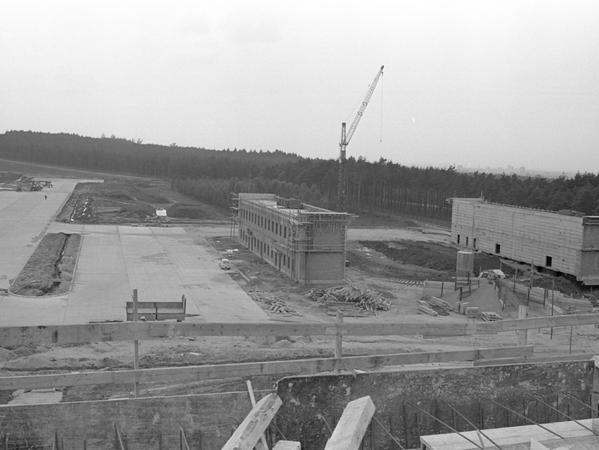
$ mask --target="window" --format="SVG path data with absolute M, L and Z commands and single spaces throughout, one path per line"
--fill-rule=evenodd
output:
M 496 242 L 495 247 L 495 253 L 498 254 L 501 252 L 501 248 L 500 244 L 497 244 Z
M 459 246 L 460 242 L 460 236 L 458 233 L 457 238 L 457 243 Z
M 552 257 L 550 256 L 546 256 L 545 262 L 545 266 L 547 267 L 551 267 L 552 265 Z
M 469 244 L 469 238 L 470 237 L 466 236 L 465 244 L 467 248 Z
M 473 238 L 473 248 L 476 249 L 477 247 L 477 238 Z
M 283 237 L 286 238 L 287 236 L 287 229 L 285 225 L 283 228 Z

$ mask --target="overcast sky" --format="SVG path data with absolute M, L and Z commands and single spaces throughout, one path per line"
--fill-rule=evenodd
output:
M 599 171 L 599 3 L 595 1 L 502 0 L 324 1 L 104 1 L 4 1 L 0 5 L 0 131 L 17 129 L 140 138 L 148 142 L 218 148 L 277 149 L 302 155 L 336 159 L 341 121 L 350 121 L 381 64 L 386 72 L 348 148 L 348 156 L 364 156 L 371 161 L 383 158 L 410 165 L 526 166 L 530 169 Z

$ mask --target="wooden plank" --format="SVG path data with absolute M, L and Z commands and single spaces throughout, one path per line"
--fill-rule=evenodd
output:
M 527 329 L 544 328 L 574 326 L 591 325 L 599 323 L 599 314 L 595 313 L 587 313 L 589 314 L 562 315 L 526 318 L 527 319 L 513 319 L 482 323 L 477 324 L 477 332 L 483 334 L 489 332 L 493 333 L 514 331 Z
M 156 322 L 130 323 L 123 322 L 119 323 L 97 323 L 77 325 L 48 325 L 16 327 L 0 327 L 0 345 L 10 348 L 27 344 L 46 345 L 53 344 L 57 345 L 91 343 L 91 342 L 144 340 L 168 337 L 215 336 L 303 336 L 336 335 L 337 327 L 335 323 L 310 322 L 306 323 L 257 322 L 249 323 L 200 323 Z M 396 335 L 459 336 L 476 334 L 477 327 L 469 323 L 455 324 L 378 323 L 343 323 L 343 334 L 358 336 Z M 485 329 L 487 333 L 495 331 Z
M 277 442 L 273 448 L 273 450 L 301 450 L 301 443 L 296 441 L 290 441 L 282 440 Z
M 241 378 L 254 376 L 288 374 L 309 374 L 333 371 L 338 360 L 334 358 L 319 358 L 278 361 L 175 367 L 165 367 L 137 370 L 137 379 L 138 383 L 167 382 L 171 383 L 196 381 L 200 379 L 212 379 Z M 511 347 L 470 349 L 444 352 L 427 352 L 343 357 L 340 361 L 341 366 L 347 370 L 356 369 L 369 370 L 387 366 L 413 364 L 419 364 L 461 361 L 467 361 L 524 356 L 528 357 L 533 354 L 533 346 Z M 0 377 L 0 390 L 33 389 L 55 387 L 114 384 L 128 384 L 134 382 L 135 370 L 120 370 L 118 371 L 108 371 Z
M 5 327 L 0 327 L 0 345 L 9 348 L 23 345 L 74 344 L 107 341 L 118 341 L 147 340 L 168 337 L 211 336 L 316 336 L 321 335 L 336 336 L 337 328 L 335 323 L 310 322 L 306 323 L 257 322 L 251 323 L 196 323 L 174 322 L 139 322 L 137 323 L 99 323 L 76 325 Z M 344 336 L 380 336 L 384 335 L 431 336 L 459 336 L 513 331 L 521 329 L 525 329 L 588 325 L 599 323 L 599 313 L 530 318 L 518 320 L 504 320 L 495 322 L 446 324 L 442 323 L 421 324 L 417 323 L 373 323 L 363 322 L 342 324 Z
M 359 450 L 360 445 L 375 412 L 375 407 L 369 395 L 349 402 L 346 406 L 340 419 L 325 446 L 325 450 Z
M 256 402 L 254 393 L 252 385 L 250 380 L 246 380 L 246 384 L 250 398 L 251 403 L 252 407 L 256 407 Z M 268 446 L 266 440 L 265 434 L 261 434 L 259 442 L 256 445 L 256 449 L 254 450 L 268 450 Z
M 549 447 L 546 446 L 537 441 L 536 439 L 532 438 L 530 440 L 530 450 L 549 450 Z
M 261 436 L 269 425 L 272 419 L 280 407 L 282 403 L 281 399 L 274 393 L 263 397 L 250 412 L 222 448 L 222 450 L 252 450 Z

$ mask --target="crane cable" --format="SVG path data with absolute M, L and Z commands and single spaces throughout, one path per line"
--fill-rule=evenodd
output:
M 381 96 L 380 117 L 380 131 L 379 142 L 382 143 L 383 141 L 383 110 L 384 90 L 384 73 L 382 73 L 381 76 L 381 90 L 380 88 Z

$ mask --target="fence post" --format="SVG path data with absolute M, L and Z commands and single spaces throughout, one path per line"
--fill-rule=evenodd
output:
M 569 342 L 569 354 L 573 353 L 572 352 L 572 346 L 573 330 L 573 326 L 570 327 Z
M 343 315 L 341 310 L 337 310 L 336 319 L 336 330 L 335 351 L 334 355 L 335 359 L 335 371 L 341 371 L 342 346 L 342 337 L 343 319 Z
M 135 372 L 134 377 L 134 397 L 137 397 L 139 393 L 138 390 L 137 374 L 139 358 L 139 342 L 136 338 L 134 341 L 134 368 Z M 138 319 L 138 290 L 133 288 L 133 316 L 132 318 L 134 323 L 136 323 Z
M 523 346 L 527 345 L 527 334 L 528 330 L 524 329 L 523 330 L 519 330 L 517 331 L 518 337 L 519 342 L 518 343 Z M 527 316 L 527 307 L 523 305 L 519 305 L 518 314 L 518 319 L 525 319 Z
M 440 295 L 441 297 L 443 296 L 444 288 L 444 283 L 442 280 L 441 285 L 441 291 Z

